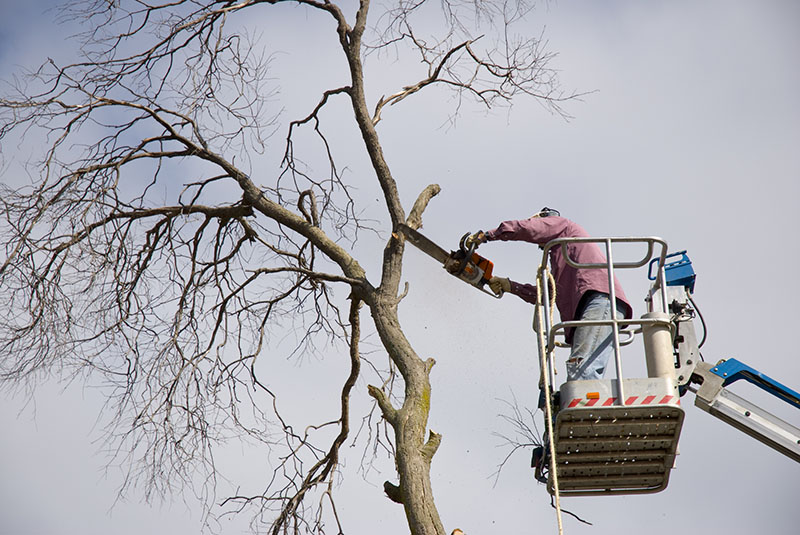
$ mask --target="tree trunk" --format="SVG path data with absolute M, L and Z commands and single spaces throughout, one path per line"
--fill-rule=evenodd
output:
M 396 444 L 396 462 L 399 479 L 400 495 L 412 535 L 444 535 L 445 531 L 434 503 L 430 477 L 430 465 L 440 441 L 440 436 L 432 431 L 426 442 L 425 437 L 430 406 L 430 388 L 429 375 L 434 362 L 432 358 L 425 362 L 417 356 L 402 331 L 398 320 L 396 304 L 377 303 L 371 307 L 372 316 L 383 344 L 396 364 L 405 381 L 405 396 L 401 408 L 394 409 L 381 391 L 373 387 L 369 391 L 377 400 L 385 417 L 394 428 Z

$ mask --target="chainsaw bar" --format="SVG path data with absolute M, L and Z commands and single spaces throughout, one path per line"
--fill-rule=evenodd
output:
M 451 258 L 450 253 L 446 251 L 426 237 L 417 231 L 402 223 L 397 226 L 399 231 L 406 236 L 407 240 L 419 249 L 444 265 L 448 264 Z

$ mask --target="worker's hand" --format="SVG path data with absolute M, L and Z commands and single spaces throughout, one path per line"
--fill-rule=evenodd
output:
M 506 292 L 510 292 L 511 290 L 510 280 L 508 278 L 496 277 L 492 277 L 489 281 L 489 285 L 491 289 L 496 295 L 501 296 Z
M 483 231 L 479 231 L 469 236 L 464 240 L 464 246 L 469 250 L 473 245 L 477 248 L 481 244 L 487 242 L 487 237 Z

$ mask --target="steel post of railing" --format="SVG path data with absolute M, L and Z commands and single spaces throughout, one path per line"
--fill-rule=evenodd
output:
M 624 394 L 620 344 L 619 341 L 619 330 L 617 320 L 615 279 L 614 276 L 614 267 L 612 253 L 612 240 L 608 237 L 605 241 L 606 252 L 607 270 L 609 288 L 610 310 L 611 311 L 613 340 L 614 344 L 615 362 L 618 387 L 618 397 L 617 404 L 624 405 L 625 398 Z
M 540 329 L 544 329 L 543 333 L 549 333 L 552 327 L 550 324 L 551 311 L 550 306 L 549 268 L 547 266 L 547 257 L 544 258 L 541 268 L 537 273 L 537 284 L 543 285 L 543 288 L 540 287 L 540 293 L 543 298 L 543 324 L 538 325 Z M 550 384 L 555 386 L 555 370 L 552 361 L 552 357 L 553 349 L 550 344 L 549 337 L 545 336 L 548 343 L 545 348 L 545 355 L 548 366 L 547 372 L 549 376 Z M 539 277 L 538 273 L 541 273 L 541 277 Z M 543 369 L 542 373 L 546 372 Z

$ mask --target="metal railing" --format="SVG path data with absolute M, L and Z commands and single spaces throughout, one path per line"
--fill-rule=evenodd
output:
M 543 246 L 542 260 L 538 272 L 542 275 L 536 279 L 541 286 L 541 291 L 537 293 L 543 302 L 537 302 L 537 307 L 543 307 L 544 332 L 547 343 L 546 347 L 539 347 L 540 362 L 547 362 L 547 370 L 541 370 L 543 379 L 547 373 L 550 385 L 555 385 L 555 369 L 553 361 L 553 355 L 556 345 L 556 336 L 570 328 L 595 325 L 610 325 L 612 329 L 616 374 L 619 392 L 617 403 L 624 404 L 621 346 L 632 343 L 637 333 L 647 325 L 664 325 L 664 319 L 653 318 L 627 319 L 618 317 L 616 308 L 615 269 L 633 269 L 645 266 L 653 259 L 656 246 L 660 246 L 658 257 L 658 270 L 656 279 L 651 288 L 647 312 L 654 312 L 654 292 L 660 291 L 661 312 L 667 314 L 666 280 L 664 267 L 668 248 L 666 241 L 658 237 L 571 237 L 552 240 Z M 550 325 L 551 310 L 550 301 L 550 270 L 548 263 L 551 251 L 560 246 L 562 255 L 569 266 L 576 269 L 603 269 L 607 270 L 611 308 L 611 320 L 572 320 Z M 569 245 L 575 243 L 590 243 L 605 244 L 606 263 L 579 263 L 569 256 Z M 641 243 L 646 245 L 647 250 L 640 260 L 634 261 L 614 262 L 612 245 L 618 243 Z M 621 334 L 627 335 L 624 340 L 619 339 Z M 639 330 L 630 330 L 635 326 L 639 326 Z M 534 318 L 538 317 L 538 310 L 534 313 Z M 534 329 L 536 329 L 536 319 L 534 319 Z M 544 359 L 540 353 L 545 352 Z

